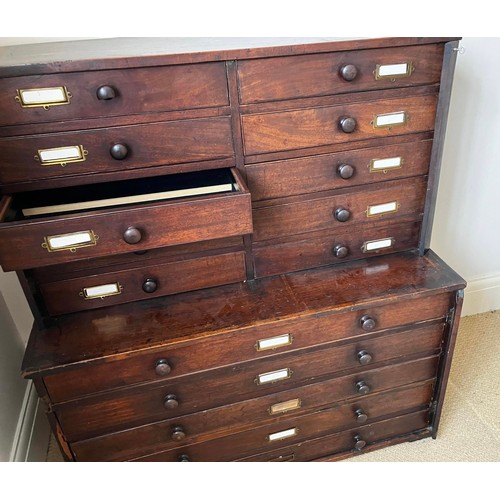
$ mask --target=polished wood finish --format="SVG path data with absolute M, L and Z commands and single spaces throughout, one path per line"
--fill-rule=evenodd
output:
M 436 435 L 456 336 L 464 282 L 428 248 L 457 38 L 390 38 L 341 41 L 261 39 L 244 47 L 239 39 L 197 39 L 103 40 L 0 49 L 0 189 L 1 193 L 0 262 L 4 269 L 16 269 L 37 321 L 25 352 L 23 375 L 34 379 L 66 460 L 268 461 L 337 459 L 390 444 Z M 120 197 L 228 183 L 230 192 L 118 205 Z M 73 212 L 31 217 L 23 209 L 63 203 L 80 203 Z M 40 157 L 54 156 L 62 148 L 81 148 L 81 160 L 40 165 Z M 22 107 L 23 90 L 30 99 L 62 97 L 64 101 Z M 82 204 L 105 198 L 116 206 L 92 208 Z M 59 48 L 73 47 L 71 58 Z

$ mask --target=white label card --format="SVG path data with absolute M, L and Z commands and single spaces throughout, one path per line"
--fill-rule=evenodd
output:
M 398 168 L 401 168 L 402 164 L 402 157 L 392 157 L 394 158 L 389 158 L 372 160 L 371 163 L 370 170 L 375 171 L 381 171 Z
M 256 380 L 259 385 L 270 383 L 290 378 L 291 374 L 291 370 L 287 368 L 283 369 L 258 375 Z
M 121 292 L 120 286 L 116 283 L 108 284 L 91 287 L 85 288 L 84 287 L 83 292 L 84 298 L 88 299 L 97 298 L 102 298 L 106 296 L 120 294 Z
M 382 215 L 388 213 L 396 212 L 398 208 L 398 201 L 393 201 L 395 202 L 391 202 L 378 205 L 369 206 L 367 211 L 367 215 L 368 217 L 378 215 Z
M 364 252 L 374 251 L 388 248 L 392 247 L 394 243 L 394 239 L 392 238 L 388 238 L 384 239 L 376 240 L 373 241 L 365 242 L 362 248 Z
M 58 250 L 75 247 L 87 244 L 93 244 L 95 240 L 94 239 L 92 234 L 89 230 L 85 232 L 81 232 L 58 236 L 50 236 L 46 238 L 48 243 L 51 250 Z
M 81 160 L 83 157 L 82 149 L 78 146 L 70 146 L 66 147 L 40 150 L 39 149 L 38 153 L 41 163 L 51 163 L 61 161 Z
M 20 90 L 19 93 L 23 105 L 40 105 L 49 104 L 66 103 L 68 100 L 66 92 L 63 87 L 57 87 L 53 88 L 35 89 Z
M 290 334 L 282 335 L 270 338 L 257 341 L 256 348 L 259 351 L 270 349 L 274 349 L 279 347 L 288 345 L 292 343 L 292 338 Z
M 295 436 L 298 432 L 298 428 L 293 428 L 289 429 L 278 432 L 271 434 L 268 435 L 268 439 L 269 441 L 273 441 L 280 440 Z
M 408 63 L 401 63 L 397 64 L 380 65 L 378 68 L 378 73 L 377 71 L 379 77 L 388 77 L 405 76 L 409 74 L 409 67 Z
M 279 413 L 283 413 L 301 408 L 301 401 L 302 400 L 298 399 L 291 400 L 271 405 L 268 412 L 272 415 Z
M 407 120 L 406 112 L 402 111 L 400 112 L 377 115 L 374 121 L 374 126 L 377 128 L 394 126 L 399 125 L 403 125 Z

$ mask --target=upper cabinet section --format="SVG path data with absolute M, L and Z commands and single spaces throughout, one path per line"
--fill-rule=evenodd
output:
M 135 115 L 149 113 L 228 106 L 229 105 L 225 64 L 221 62 L 210 63 L 146 68 L 135 68 L 105 71 L 90 71 L 79 73 L 65 73 L 16 77 L 0 79 L 0 126 L 50 122 Z
M 238 66 L 240 99 L 241 105 L 269 101 L 321 96 L 363 91 L 437 84 L 440 80 L 443 55 L 443 44 L 327 53 L 306 56 L 276 57 L 255 60 L 239 61 Z

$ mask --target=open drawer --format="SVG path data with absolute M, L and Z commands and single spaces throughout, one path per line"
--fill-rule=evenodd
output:
M 237 169 L 219 169 L 93 185 L 26 193 L 4 197 L 1 202 L 2 223 L 0 227 L 0 264 L 5 271 L 31 268 L 108 255 L 125 253 L 252 233 L 252 221 L 250 195 Z

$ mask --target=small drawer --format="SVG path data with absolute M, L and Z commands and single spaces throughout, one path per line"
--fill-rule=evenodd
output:
M 250 195 L 236 169 L 222 169 L 94 185 L 90 188 L 85 186 L 21 194 L 3 199 L 0 211 L 4 216 L 4 221 L 0 228 L 0 263 L 5 271 L 43 266 L 108 255 L 125 253 L 251 233 L 252 225 Z
M 245 280 L 245 252 L 236 252 L 213 255 L 170 262 L 155 261 L 143 266 L 92 274 L 82 277 L 76 277 L 40 284 L 39 288 L 44 299 L 44 303 L 50 315 L 57 315 L 135 301 L 221 285 Z
M 222 106 L 228 105 L 228 97 L 225 64 L 221 62 L 214 63 L 101 71 L 90 71 L 82 73 L 68 73 L 7 78 L 0 80 L 0 125 L 14 125 L 28 123 L 59 122 L 87 118 L 98 118 L 187 109 Z
M 241 330 L 226 331 L 225 334 L 196 339 L 181 346 L 167 347 L 140 352 L 136 355 L 93 364 L 84 363 L 58 373 L 48 374 L 44 377 L 44 382 L 52 402 L 60 402 L 81 397 L 89 394 L 121 388 L 131 385 L 172 379 L 228 365 L 236 365 L 246 361 L 257 360 L 327 343 L 346 340 L 354 341 L 367 335 L 430 320 L 440 320 L 448 314 L 450 299 L 448 294 L 440 294 L 429 297 L 410 300 L 400 300 L 395 304 L 386 305 L 338 314 L 330 314 L 269 323 Z M 210 312 L 207 317 L 215 317 Z
M 340 153 L 314 156 L 255 164 L 246 166 L 247 182 L 252 195 L 252 202 L 343 188 L 360 185 L 368 185 L 374 183 L 427 174 L 429 168 L 432 140 L 372 148 L 353 150 Z
M 340 231 L 347 231 L 349 227 L 355 225 L 359 226 L 384 221 L 396 222 L 406 217 L 414 220 L 422 217 L 427 186 L 427 177 L 417 177 L 383 183 L 372 186 L 368 189 L 355 188 L 347 193 L 330 196 L 323 195 L 304 201 L 291 201 L 277 205 L 259 207 L 253 209 L 254 233 L 253 241 L 257 242 L 317 231 L 333 229 Z
M 215 117 L 115 127 L 60 133 L 35 135 L 0 139 L 0 183 L 7 184 L 48 179 L 62 176 L 66 177 L 111 172 L 125 171 L 133 169 L 191 162 L 200 162 L 234 157 L 230 121 L 229 117 Z M 74 183 L 82 183 L 77 178 Z
M 287 111 L 242 115 L 242 123 L 245 155 L 257 155 L 267 153 L 294 150 L 343 143 L 430 131 L 434 129 L 437 95 L 425 95 L 423 96 L 399 98 L 342 105 L 300 109 Z
M 419 412 L 403 415 L 340 433 L 301 442 L 294 446 L 287 446 L 283 441 L 283 447 L 271 452 L 266 452 L 240 459 L 248 462 L 303 461 L 320 460 L 324 458 L 329 460 L 337 454 L 344 459 L 346 454 L 356 454 L 372 444 L 384 443 L 389 446 L 391 438 L 399 439 L 397 442 L 417 440 L 420 432 L 422 437 L 427 437 L 431 434 L 427 430 L 430 420 L 429 410 Z M 171 461 L 180 460 L 180 456 L 184 461 L 197 461 L 198 457 L 197 450 L 193 449 L 194 453 L 184 450 L 177 455 L 171 454 Z M 157 459 L 155 454 L 149 457 L 141 457 L 141 461 L 152 461 Z
M 318 399 L 319 405 L 328 406 L 328 397 L 319 403 L 318 392 L 324 396 L 320 383 L 297 389 L 297 394 L 302 396 L 284 402 L 271 404 L 269 400 L 277 400 L 275 395 L 265 398 L 260 398 L 237 404 L 208 410 L 202 414 L 197 413 L 123 431 L 84 441 L 72 443 L 71 448 L 77 460 L 86 461 L 101 461 L 104 455 L 107 461 L 125 460 L 170 449 L 210 439 L 210 434 L 215 432 L 235 435 L 239 447 L 251 442 L 265 450 L 273 448 L 276 442 L 280 441 L 284 444 L 292 443 L 297 439 L 308 439 L 332 432 L 336 432 L 352 428 L 400 413 L 415 411 L 428 407 L 431 401 L 433 392 L 433 382 L 429 382 L 404 387 L 355 400 L 341 406 L 337 405 L 320 412 L 304 415 L 314 409 L 308 400 Z M 273 407 L 294 408 L 288 413 L 272 413 Z M 238 432 L 238 428 L 244 428 L 249 426 L 259 427 L 245 432 Z M 245 451 L 233 448 L 232 452 L 242 457 Z M 293 429 L 299 430 L 293 434 Z
M 126 429 L 135 426 L 189 414 L 273 394 L 277 395 L 283 401 L 281 392 L 290 390 L 329 377 L 336 369 L 336 361 L 331 350 L 303 356 L 298 355 L 279 360 L 270 360 L 265 363 L 249 363 L 239 366 L 203 372 L 188 378 L 173 380 L 169 383 L 144 385 L 130 389 L 55 405 L 54 410 L 68 440 L 75 441 Z M 359 363 L 357 350 L 352 345 L 349 362 L 343 362 L 352 367 L 350 374 L 331 379 L 329 402 L 334 402 L 369 394 L 407 384 L 435 378 L 438 355 L 404 362 L 407 358 L 395 356 L 397 364 L 369 369 Z M 401 353 L 416 352 L 421 349 L 435 351 L 436 338 L 426 333 L 419 346 L 411 347 L 401 344 Z M 168 401 L 174 395 L 178 404 L 175 408 L 168 407 Z M 399 351 L 396 344 L 392 351 Z
M 356 231 L 341 231 L 329 232 L 320 236 L 316 235 L 305 240 L 300 237 L 270 244 L 254 244 L 253 251 L 255 267 L 255 274 L 258 278 L 339 263 L 381 254 L 386 254 L 408 250 L 418 247 L 421 222 L 410 222 L 409 223 L 361 227 Z
M 240 100 L 243 104 L 337 94 L 352 92 L 434 84 L 439 83 L 441 74 L 441 65 L 443 57 L 443 45 L 428 45 L 424 47 L 418 46 L 354 51 L 284 57 L 276 57 L 238 62 L 238 69 Z

